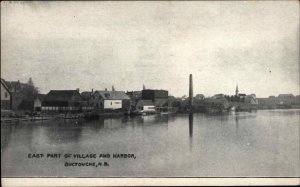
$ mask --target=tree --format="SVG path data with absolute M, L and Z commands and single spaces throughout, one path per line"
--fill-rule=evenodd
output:
M 22 92 L 23 92 L 24 95 L 27 99 L 32 98 L 36 98 L 38 93 L 39 92 L 37 87 L 34 86 L 34 83 L 31 77 L 30 77 L 27 83 Z
M 30 77 L 27 84 L 30 86 L 34 87 L 34 84 L 31 77 Z

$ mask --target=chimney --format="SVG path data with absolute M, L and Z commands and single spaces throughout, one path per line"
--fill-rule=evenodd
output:
M 93 94 L 93 87 L 91 91 Z
M 192 109 L 193 101 L 193 83 L 192 74 L 190 74 L 189 81 L 189 105 L 190 109 Z
M 79 88 L 75 89 L 79 92 L 80 92 L 80 89 Z
M 105 91 L 107 91 L 107 88 L 105 88 Z

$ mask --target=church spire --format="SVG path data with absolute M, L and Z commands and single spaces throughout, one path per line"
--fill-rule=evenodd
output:
M 235 95 L 238 96 L 239 90 L 238 89 L 238 85 L 236 85 L 236 91 Z

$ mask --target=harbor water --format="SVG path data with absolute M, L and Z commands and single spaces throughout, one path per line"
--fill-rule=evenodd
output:
M 159 115 L 100 119 L 96 121 L 59 120 L 31 122 L 24 122 L 17 124 L 1 124 L 1 169 L 2 177 L 109 177 L 240 177 L 244 176 L 253 177 L 300 177 L 299 146 L 299 125 L 300 109 L 294 109 L 290 110 L 262 110 L 254 112 L 245 112 L 216 115 L 197 114 L 189 115 Z M 84 163 L 103 163 L 97 167 L 83 164 Z M 109 158 L 102 157 L 98 155 L 110 155 Z M 73 158 L 76 153 L 80 158 Z

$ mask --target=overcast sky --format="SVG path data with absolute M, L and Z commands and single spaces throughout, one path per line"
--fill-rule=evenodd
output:
M 92 2 L 1 2 L 1 77 L 7 80 L 19 80 L 25 82 L 31 77 L 42 93 L 46 93 L 51 89 L 76 89 L 85 90 L 111 88 L 112 84 L 118 90 L 141 90 L 144 83 L 146 88 L 157 89 L 167 89 L 171 95 L 177 96 L 188 95 L 188 84 L 189 74 L 193 73 L 194 83 L 194 94 L 201 93 L 207 96 L 219 93 L 233 94 L 238 83 L 240 92 L 248 94 L 255 93 L 259 97 L 263 97 L 285 93 L 299 94 L 299 2 L 295 1 L 268 2 L 256 1 L 245 2 L 241 1 L 234 1 L 210 2 L 206 1 L 145 2 L 128 1 L 122 2 Z

